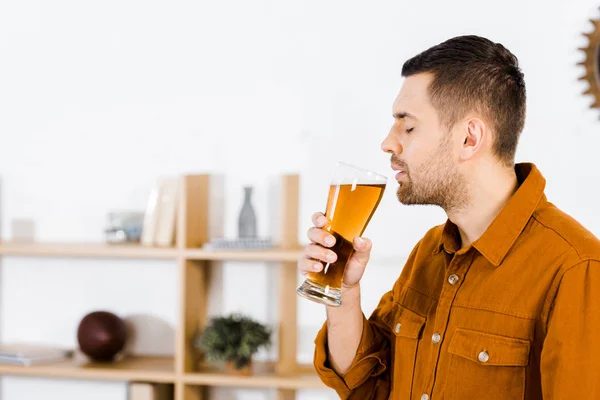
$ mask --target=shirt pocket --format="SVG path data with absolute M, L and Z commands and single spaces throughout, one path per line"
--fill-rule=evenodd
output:
M 468 400 L 472 399 L 483 400 L 524 400 L 526 367 L 529 363 L 530 342 L 525 340 L 458 328 L 455 332 L 449 345 L 450 363 L 445 391 L 447 400 Z
M 391 332 L 391 350 L 392 370 L 390 374 L 392 378 L 392 387 L 389 399 L 410 399 L 415 368 L 415 364 L 420 337 L 427 318 L 420 315 L 396 303 L 394 303 L 391 309 L 382 320 L 388 327 Z

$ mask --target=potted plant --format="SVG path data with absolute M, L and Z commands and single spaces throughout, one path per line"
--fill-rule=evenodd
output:
M 253 355 L 262 347 L 267 347 L 271 345 L 271 330 L 266 326 L 248 317 L 234 313 L 225 316 L 213 317 L 205 329 L 196 336 L 194 343 L 195 347 L 203 352 L 207 360 L 211 361 L 224 360 L 227 372 L 250 373 Z

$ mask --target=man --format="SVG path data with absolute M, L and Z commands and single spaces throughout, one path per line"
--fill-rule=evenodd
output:
M 344 399 L 456 400 L 483 399 L 600 399 L 600 243 L 597 238 L 547 200 L 544 194 L 545 179 L 533 163 L 514 164 L 515 152 L 525 118 L 526 90 L 516 57 L 501 45 L 477 36 L 456 37 L 420 53 L 405 63 L 401 74 L 406 78 L 393 105 L 394 123 L 381 148 L 388 154 L 399 185 L 396 195 L 402 204 L 432 204 L 444 208 L 448 218 L 445 224 L 431 229 L 415 246 L 393 288 L 381 298 L 379 305 L 367 321 L 360 306 L 360 281 L 369 259 L 372 244 L 367 238 L 353 238 L 354 250 L 343 280 L 342 307 L 327 307 L 327 321 L 317 336 L 314 364 L 321 379 Z M 331 235 L 324 229 L 327 219 L 318 212 L 308 233 L 311 242 L 298 264 L 302 274 L 322 269 L 320 261 L 331 262 Z M 389 234 L 409 226 L 391 226 Z

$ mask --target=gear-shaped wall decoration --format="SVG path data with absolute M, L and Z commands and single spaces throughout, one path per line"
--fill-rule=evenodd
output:
M 600 20 L 591 19 L 590 21 L 594 26 L 594 31 L 584 34 L 588 39 L 588 44 L 586 47 L 580 48 L 586 55 L 585 60 L 577 64 L 585 67 L 587 73 L 578 79 L 588 82 L 589 88 L 583 94 L 594 96 L 594 100 L 590 107 L 593 108 L 600 108 Z

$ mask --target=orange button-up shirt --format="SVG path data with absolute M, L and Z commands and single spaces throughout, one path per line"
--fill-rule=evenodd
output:
M 336 390 L 342 399 L 454 400 L 583 399 L 600 399 L 600 241 L 586 229 L 547 200 L 544 192 L 545 180 L 534 164 L 517 164 L 518 189 L 481 237 L 469 246 L 461 248 L 457 227 L 449 221 L 430 230 L 414 248 L 392 290 L 386 293 L 368 320 L 364 319 L 362 336 L 356 356 L 350 368 L 340 377 L 328 363 L 326 323 L 317 335 L 314 364 L 323 382 Z

